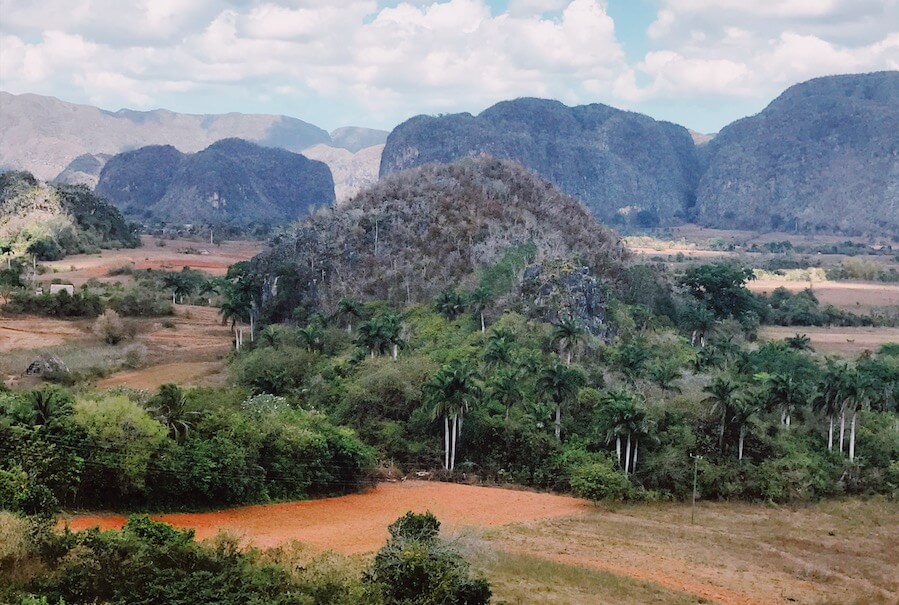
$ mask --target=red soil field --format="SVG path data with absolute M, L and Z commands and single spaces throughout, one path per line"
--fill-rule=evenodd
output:
M 381 547 L 388 537 L 387 526 L 406 512 L 433 512 L 448 529 L 475 526 L 485 527 L 581 514 L 590 509 L 589 503 L 575 498 L 548 494 L 436 482 L 409 481 L 398 483 L 382 483 L 363 493 L 335 498 L 244 507 L 213 512 L 151 515 L 154 520 L 162 521 L 178 527 L 195 529 L 198 539 L 210 538 L 222 530 L 245 537 L 248 542 L 260 548 L 274 547 L 291 540 L 297 540 L 317 548 L 332 550 L 347 554 L 371 552 Z M 120 528 L 126 520 L 121 515 L 79 515 L 66 520 L 74 532 L 98 525 L 102 529 Z

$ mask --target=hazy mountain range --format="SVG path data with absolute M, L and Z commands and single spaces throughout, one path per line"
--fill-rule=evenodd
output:
M 551 100 L 523 99 L 501 102 L 477 115 L 416 116 L 397 126 L 392 133 L 356 127 L 340 128 L 330 133 L 298 119 L 277 116 L 232 114 L 203 116 L 179 114 L 163 110 L 111 112 L 40 96 L 0 94 L 0 167 L 28 169 L 40 177 L 94 186 L 110 155 L 152 144 L 168 144 L 182 153 L 194 153 L 223 138 L 242 138 L 266 147 L 280 147 L 327 163 L 334 182 L 334 199 L 341 202 L 387 174 L 433 162 L 446 163 L 465 157 L 487 155 L 519 162 L 570 194 L 581 199 L 599 218 L 614 225 L 644 227 L 693 221 L 714 227 L 899 234 L 899 71 L 819 78 L 790 88 L 758 114 L 735 122 L 716 135 L 705 135 L 643 115 L 598 104 L 570 107 Z

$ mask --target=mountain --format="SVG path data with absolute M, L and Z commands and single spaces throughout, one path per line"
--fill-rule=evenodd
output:
M 605 221 L 646 226 L 672 223 L 683 217 L 692 204 L 699 173 L 698 159 L 691 136 L 685 128 L 600 104 L 570 107 L 556 101 L 525 98 L 496 104 L 477 116 L 458 114 L 437 117 L 417 116 L 398 126 L 389 136 L 382 157 L 380 171 L 381 177 L 404 169 L 432 162 L 447 163 L 463 157 L 485 155 L 516 161 L 533 170 L 568 194 L 579 197 L 596 216 Z
M 899 234 L 899 71 L 819 78 L 789 88 L 759 114 L 738 121 L 725 128 L 703 148 L 705 168 L 697 192 L 698 222 L 713 227 L 748 229 L 786 229 L 836 231 L 852 234 L 876 232 Z
M 299 223 L 294 233 L 250 262 L 254 280 L 265 290 L 266 312 L 277 319 L 291 316 L 296 308 L 331 310 L 341 297 L 386 300 L 395 304 L 428 301 L 445 287 L 473 288 L 480 283 L 490 282 L 493 296 L 510 295 L 527 263 L 577 258 L 563 267 L 565 271 L 579 272 L 581 267 L 602 278 L 615 278 L 626 253 L 617 236 L 600 225 L 582 204 L 529 171 L 514 163 L 478 157 L 451 164 L 434 164 L 385 177 L 341 206 L 318 212 Z
M 179 223 L 282 224 L 294 221 L 303 216 L 314 206 L 329 205 L 334 202 L 334 183 L 329 169 L 325 164 L 285 150 L 265 147 L 238 139 L 226 139 L 217 142 L 202 151 L 192 154 L 183 154 L 172 146 L 150 146 L 116 155 L 107 162 L 100 175 L 96 190 L 98 194 L 107 197 L 128 215 L 138 217 L 144 221 L 163 221 Z
M 95 187 L 99 179 L 99 175 L 106 163 L 112 156 L 108 154 L 84 154 L 77 157 L 68 164 L 65 169 L 54 178 L 53 182 L 57 183 L 75 185 L 84 185 L 91 189 Z
M 363 148 L 354 153 L 345 149 L 326 145 L 316 145 L 303 151 L 303 155 L 311 159 L 323 162 L 330 168 L 335 182 L 335 197 L 338 204 L 343 203 L 357 193 L 362 188 L 377 182 L 381 155 L 385 146 L 382 144 Z
M 31 173 L 8 171 L 0 175 L 0 243 L 11 244 L 15 252 L 21 254 L 29 248 L 45 260 L 56 260 L 68 254 L 94 252 L 101 248 L 122 247 L 137 247 L 140 242 L 136 233 L 115 207 L 92 193 L 85 186 L 55 185 L 39 182 Z
M 114 154 L 149 145 L 171 145 L 186 153 L 198 152 L 220 139 L 241 138 L 269 147 L 277 147 L 297 152 L 319 143 L 330 144 L 332 139 L 326 131 L 298 119 L 282 116 L 232 113 L 217 115 L 181 114 L 165 110 L 143 111 L 123 110 L 112 112 L 85 105 L 72 104 L 50 97 L 29 94 L 15 95 L 0 91 L 0 165 L 10 169 L 25 169 L 46 180 L 56 177 L 76 158 L 84 154 Z
M 335 130 L 330 133 L 331 141 L 331 145 L 355 153 L 369 147 L 377 146 L 385 144 L 389 133 L 388 131 L 379 130 L 359 127 L 343 127 Z

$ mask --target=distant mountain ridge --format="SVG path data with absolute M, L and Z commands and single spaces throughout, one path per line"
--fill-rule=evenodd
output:
M 805 231 L 836 231 L 852 234 L 875 232 L 899 233 L 899 71 L 819 78 L 791 87 L 758 114 L 730 124 L 702 149 L 704 169 L 697 191 L 697 219 L 707 226 L 744 229 L 793 229 Z
M 354 152 L 362 148 L 357 146 L 373 140 L 375 145 L 383 143 L 387 135 L 385 131 L 353 127 L 334 130 L 334 138 L 323 129 L 298 119 L 285 116 L 235 113 L 207 115 L 183 114 L 161 109 L 150 111 L 121 110 L 113 112 L 87 105 L 70 103 L 51 97 L 32 94 L 15 95 L 0 91 L 0 170 L 26 170 L 43 180 L 69 178 L 61 174 L 73 160 L 83 155 L 115 154 L 151 145 L 171 145 L 184 153 L 197 152 L 222 139 L 241 138 L 263 146 L 280 148 L 295 152 L 320 144 L 342 147 Z
M 334 204 L 334 183 L 329 168 L 325 164 L 285 150 L 266 147 L 238 139 L 224 139 L 195 154 L 183 154 L 172 146 L 150 146 L 116 155 L 107 162 L 99 176 L 96 192 L 110 200 L 126 214 L 146 222 L 204 223 L 244 225 L 253 223 L 284 224 L 300 219 L 313 207 Z
M 624 223 L 647 227 L 682 221 L 693 202 L 699 175 L 698 157 L 690 133 L 683 127 L 599 104 L 569 107 L 557 101 L 524 98 L 495 104 L 478 115 L 456 114 L 437 117 L 417 116 L 398 126 L 389 136 L 381 159 L 380 176 L 433 162 L 448 163 L 464 157 L 483 155 L 516 161 L 533 170 L 568 194 L 580 198 L 600 219 L 613 224 Z

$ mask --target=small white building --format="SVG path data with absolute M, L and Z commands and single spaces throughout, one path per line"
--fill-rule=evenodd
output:
M 74 285 L 70 284 L 50 284 L 50 295 L 55 295 L 62 291 L 66 291 L 70 295 L 74 295 L 75 291 Z

